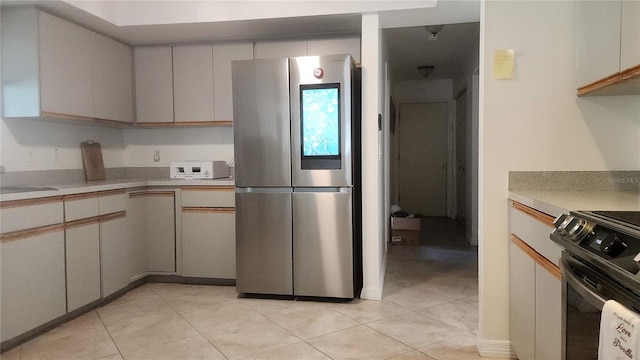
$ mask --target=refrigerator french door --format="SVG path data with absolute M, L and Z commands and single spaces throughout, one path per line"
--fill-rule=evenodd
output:
M 357 297 L 361 287 L 359 231 L 359 200 L 359 160 L 354 157 L 353 147 L 359 126 L 353 127 L 354 120 L 359 123 L 359 111 L 355 111 L 353 98 L 358 95 L 352 81 L 355 68 L 349 55 L 239 61 L 233 62 L 234 144 L 235 156 L 236 200 L 237 291 L 241 293 L 346 298 Z

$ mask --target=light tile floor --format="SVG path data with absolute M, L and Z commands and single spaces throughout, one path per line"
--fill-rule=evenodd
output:
M 358 300 L 342 303 L 238 298 L 234 287 L 224 287 L 158 283 L 147 284 L 133 290 L 111 303 L 65 324 L 2 355 L 2 360 L 61 359 L 102 359 L 106 360 L 167 359 L 375 359 L 414 360 L 480 359 L 475 346 L 478 324 L 477 248 L 466 245 L 460 229 L 451 220 L 427 219 L 424 224 L 428 230 L 421 246 L 390 245 L 383 301 Z

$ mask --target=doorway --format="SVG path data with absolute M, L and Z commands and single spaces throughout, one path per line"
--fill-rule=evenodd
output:
M 398 164 L 399 178 L 398 199 L 399 205 L 403 210 L 413 214 L 435 217 L 447 217 L 447 165 L 448 147 L 447 140 L 448 102 L 429 102 L 427 103 L 409 103 L 400 105 L 398 137 Z

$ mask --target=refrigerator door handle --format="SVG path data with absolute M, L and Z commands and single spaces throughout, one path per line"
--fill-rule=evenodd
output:
M 353 188 L 349 187 L 296 187 L 294 189 L 293 187 L 293 192 L 317 193 L 351 193 Z
M 290 187 L 274 187 L 270 188 L 266 187 L 237 187 L 235 192 L 238 193 L 291 193 L 294 189 Z

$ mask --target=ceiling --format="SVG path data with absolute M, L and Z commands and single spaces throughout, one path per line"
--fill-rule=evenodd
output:
M 390 11 L 381 13 L 381 27 L 388 27 L 382 31 L 388 48 L 393 80 L 419 80 L 424 79 L 416 68 L 421 65 L 434 65 L 435 69 L 428 79 L 452 78 L 460 73 L 464 60 L 468 58 L 472 49 L 477 49 L 477 41 L 479 37 L 479 8 L 477 0 L 439 0 L 437 8 L 417 9 L 406 11 Z M 39 0 L 0 0 L 3 5 L 34 5 L 46 11 L 132 45 L 163 44 L 210 41 L 256 40 L 266 39 L 353 34 L 359 34 L 361 30 L 361 14 L 349 14 L 291 17 L 282 18 L 153 25 L 117 26 L 101 18 L 84 11 L 63 1 Z M 447 24 L 439 33 L 436 41 L 428 40 L 428 34 L 423 24 Z
M 417 69 L 420 65 L 435 66 L 433 71 L 427 79 L 437 79 L 454 78 L 463 71 L 467 60 L 473 56 L 472 51 L 478 51 L 479 27 L 478 21 L 473 23 L 446 24 L 437 35 L 437 40 L 429 40 L 429 33 L 424 26 L 387 29 L 383 31 L 385 41 L 389 54 L 389 59 L 393 80 L 420 80 L 424 78 Z

